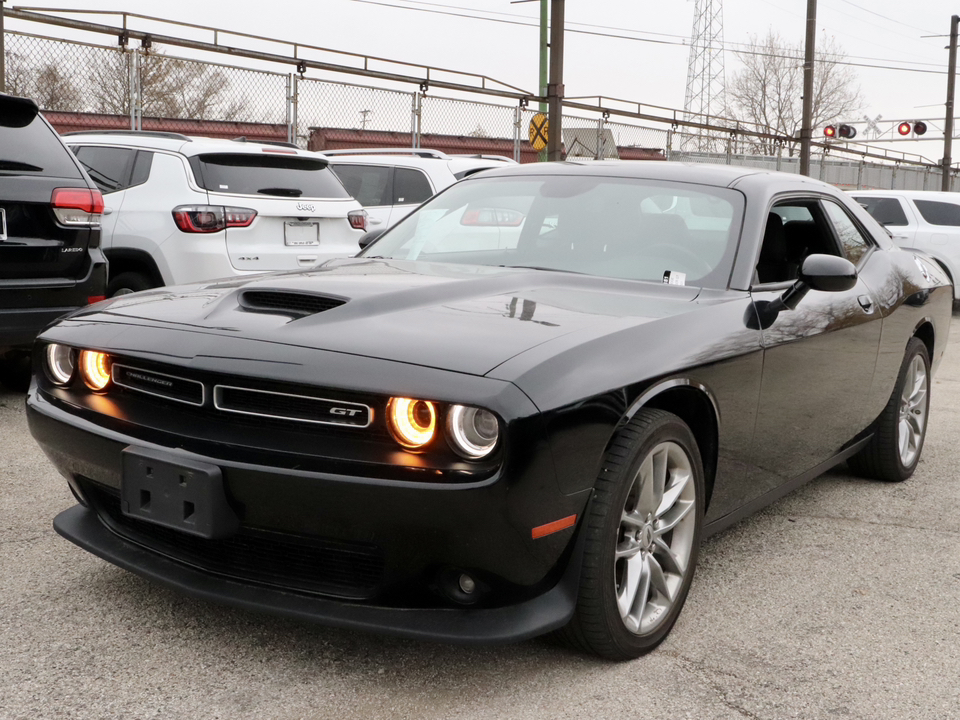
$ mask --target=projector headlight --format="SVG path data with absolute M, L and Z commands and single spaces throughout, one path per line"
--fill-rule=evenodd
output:
M 76 352 L 73 348 L 51 342 L 46 348 L 46 367 L 47 375 L 54 384 L 60 386 L 65 386 L 72 380 L 76 365 Z
M 480 459 L 490 454 L 496 446 L 499 436 L 499 422 L 494 414 L 484 409 L 460 405 L 451 405 L 447 415 L 447 425 L 448 437 L 454 450 L 466 459 Z
M 79 366 L 81 376 L 88 387 L 96 391 L 104 390 L 111 381 L 111 362 L 108 355 L 97 351 L 83 350 L 80 354 Z
M 436 431 L 437 412 L 434 403 L 422 400 L 398 397 L 390 398 L 387 408 L 388 426 L 395 439 L 403 446 L 409 449 L 417 449 L 426 445 L 434 438 Z

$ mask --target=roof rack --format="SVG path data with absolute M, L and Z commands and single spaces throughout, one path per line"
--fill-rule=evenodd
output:
M 410 155 L 424 158 L 445 159 L 449 159 L 450 156 L 438 150 L 419 148 L 367 148 L 363 149 L 353 149 L 321 150 L 317 152 L 326 155 L 378 155 L 382 154 L 397 155 Z
M 128 135 L 146 137 L 151 137 L 180 140 L 188 142 L 192 142 L 192 138 L 180 133 L 159 131 L 127 130 L 111 129 L 106 130 L 95 130 L 75 131 L 62 134 L 66 136 L 85 135 Z
M 516 162 L 511 158 L 501 155 L 485 154 L 455 154 L 451 157 L 458 158 L 493 160 L 514 164 Z
M 240 137 L 232 138 L 232 141 L 237 142 L 252 143 L 300 149 L 295 143 L 284 141 L 258 140 L 252 140 L 244 136 L 238 136 Z

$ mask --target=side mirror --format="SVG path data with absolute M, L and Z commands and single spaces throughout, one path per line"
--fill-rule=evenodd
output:
M 759 301 L 756 306 L 760 330 L 770 328 L 781 311 L 795 310 L 801 301 L 810 290 L 825 292 L 843 292 L 851 289 L 856 285 L 857 277 L 855 266 L 849 260 L 837 256 L 821 254 L 814 254 L 806 257 L 801 266 L 798 280 L 777 299 L 769 302 Z M 752 327 L 752 316 L 747 312 L 747 327 Z
M 849 260 L 837 256 L 818 254 L 808 256 L 803 262 L 799 275 L 799 281 L 805 284 L 811 289 L 824 292 L 843 292 L 851 289 L 856 285 L 857 275 L 855 267 Z
M 369 245 L 381 236 L 386 230 L 385 228 L 368 231 L 358 239 L 358 244 L 361 250 L 365 249 Z

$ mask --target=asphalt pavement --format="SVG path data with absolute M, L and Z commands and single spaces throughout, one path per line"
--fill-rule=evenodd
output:
M 673 633 L 657 651 L 636 661 L 617 664 L 584 657 L 540 639 L 506 647 L 462 648 L 335 630 L 246 613 L 186 598 L 107 564 L 55 535 L 51 518 L 74 503 L 66 485 L 33 442 L 26 428 L 22 394 L 0 390 L 0 718 L 125 718 L 337 718 L 669 718 L 779 720 L 785 718 L 960 719 L 960 313 L 955 312 L 949 349 L 934 383 L 928 436 L 918 472 L 906 483 L 890 485 L 851 478 L 844 465 L 705 543 L 688 603 Z

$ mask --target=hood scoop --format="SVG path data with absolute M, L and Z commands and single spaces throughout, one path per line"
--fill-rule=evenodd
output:
M 295 318 L 301 318 L 338 307 L 346 303 L 348 298 L 314 293 L 283 290 L 247 290 L 240 293 L 238 300 L 240 306 L 247 311 L 289 316 Z

